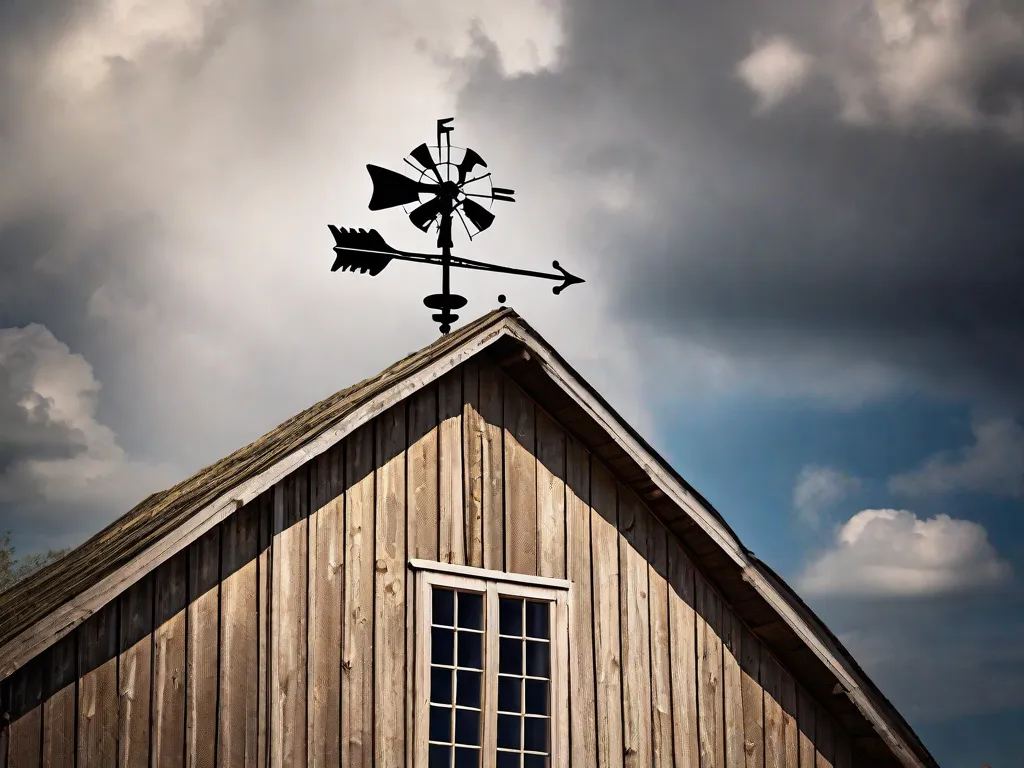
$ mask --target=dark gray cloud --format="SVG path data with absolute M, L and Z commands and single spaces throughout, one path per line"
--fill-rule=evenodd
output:
M 557 71 L 504 83 L 483 65 L 463 97 L 467 109 L 530 135 L 541 153 L 549 145 L 553 174 L 571 171 L 597 186 L 610 176 L 628 180 L 629 204 L 621 211 L 591 211 L 585 218 L 588 245 L 600 253 L 616 291 L 615 310 L 624 322 L 713 348 L 737 360 L 823 360 L 837 367 L 871 364 L 886 370 L 902 385 L 1019 410 L 1024 401 L 1024 142 L 1013 115 L 1024 116 L 1024 81 L 1020 77 L 1024 39 L 996 24 L 1007 17 L 1024 24 L 1024 2 L 968 2 L 968 12 L 949 21 L 938 12 L 952 3 L 867 2 L 854 14 L 845 3 L 709 3 L 699 7 L 640 0 L 633 2 L 569 2 L 563 64 Z M 737 67 L 766 36 L 782 35 L 811 60 L 808 80 L 769 111 L 757 111 L 757 99 L 737 74 Z M 853 115 L 853 83 L 863 95 L 862 115 Z M 939 63 L 924 59 L 926 45 Z
M 811 600 L 814 608 L 898 708 L 917 727 L 954 720 L 961 717 L 1024 709 L 1024 651 L 1019 640 L 1024 633 L 1024 594 L 1018 589 L 982 597 L 884 601 Z

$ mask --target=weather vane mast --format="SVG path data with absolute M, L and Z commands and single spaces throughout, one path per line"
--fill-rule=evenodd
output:
M 472 149 L 451 147 L 452 118 L 437 120 L 437 145 L 432 147 L 424 143 L 412 150 L 405 161 L 418 175 L 417 180 L 376 165 L 366 165 L 374 187 L 368 209 L 375 211 L 402 206 L 415 226 L 426 233 L 434 226 L 438 231 L 437 244 L 441 254 L 429 254 L 400 251 L 388 245 L 376 230 L 341 228 L 329 225 L 336 242 L 336 257 L 331 271 L 357 271 L 376 276 L 394 259 L 440 266 L 442 270 L 442 292 L 425 297 L 424 305 L 438 311 L 431 318 L 438 323 L 442 334 L 447 334 L 459 316 L 453 313 L 467 304 L 467 298 L 450 292 L 450 269 L 457 268 L 496 272 L 560 281 L 552 290 L 556 295 L 570 285 L 585 282 L 553 262 L 554 273 L 531 271 L 454 257 L 451 252 L 453 247 L 452 230 L 454 218 L 459 218 L 470 240 L 491 225 L 495 217 L 489 209 L 494 201 L 514 202 L 513 190 L 490 185 L 490 172 L 473 175 L 477 166 L 488 167 L 483 159 Z M 452 157 L 453 148 L 462 154 L 456 162 Z M 488 200 L 487 208 L 473 198 Z

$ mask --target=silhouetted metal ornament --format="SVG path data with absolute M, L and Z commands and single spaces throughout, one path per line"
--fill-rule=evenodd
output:
M 411 222 L 424 233 L 435 227 L 438 233 L 437 244 L 441 254 L 430 254 L 401 251 L 389 246 L 376 230 L 352 229 L 328 225 L 336 241 L 333 271 L 349 271 L 376 276 L 394 260 L 408 261 L 440 266 L 442 270 L 442 291 L 425 297 L 424 306 L 438 311 L 431 318 L 438 323 L 442 334 L 447 334 L 459 316 L 453 312 L 466 306 L 467 298 L 450 292 L 450 268 L 456 268 L 495 272 L 560 281 L 552 290 L 558 296 L 567 286 L 585 282 L 552 261 L 556 273 L 538 272 L 471 260 L 452 256 L 452 222 L 457 215 L 470 239 L 492 225 L 496 215 L 474 198 L 514 203 L 514 190 L 490 185 L 490 173 L 472 175 L 477 167 L 488 167 L 482 156 L 467 147 L 459 163 L 452 163 L 450 137 L 453 118 L 437 120 L 437 144 L 434 148 L 423 143 L 410 152 L 410 157 L 417 162 L 406 161 L 420 176 L 416 180 L 377 165 L 366 165 L 373 187 L 369 208 L 374 211 L 403 206 Z M 487 181 L 489 193 L 473 192 L 473 185 Z M 498 298 L 500 304 L 504 304 L 506 297 L 502 293 Z

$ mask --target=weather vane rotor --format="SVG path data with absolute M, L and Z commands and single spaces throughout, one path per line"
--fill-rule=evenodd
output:
M 514 190 L 491 186 L 490 173 L 477 170 L 488 166 L 473 149 L 452 147 L 450 140 L 452 118 L 437 120 L 437 145 L 432 147 L 424 143 L 412 150 L 405 161 L 419 176 L 415 179 L 376 165 L 366 165 L 374 187 L 368 209 L 375 211 L 402 206 L 414 226 L 424 232 L 436 229 L 439 254 L 415 253 L 397 250 L 388 245 L 376 230 L 350 229 L 328 225 L 335 239 L 335 260 L 331 271 L 356 271 L 376 276 L 394 260 L 410 261 L 442 267 L 442 292 L 425 297 L 424 305 L 437 311 L 431 318 L 438 323 L 442 334 L 447 334 L 459 316 L 453 312 L 467 305 L 467 298 L 450 292 L 450 269 L 455 268 L 495 272 L 559 281 L 552 291 L 557 295 L 570 285 L 585 282 L 553 262 L 554 273 L 530 271 L 451 256 L 454 218 L 459 219 L 470 240 L 492 225 L 495 216 L 489 208 L 495 201 L 514 203 Z M 462 154 L 453 161 L 453 148 Z M 488 200 L 487 207 L 476 200 Z

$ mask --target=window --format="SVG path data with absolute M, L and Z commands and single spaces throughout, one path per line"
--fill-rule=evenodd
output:
M 561 737 L 567 732 L 567 601 L 569 582 L 537 578 L 413 560 L 417 575 L 416 611 L 415 768 L 565 768 L 567 757 Z

